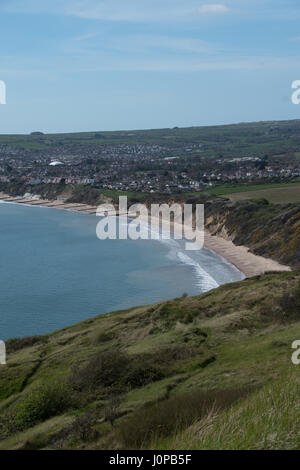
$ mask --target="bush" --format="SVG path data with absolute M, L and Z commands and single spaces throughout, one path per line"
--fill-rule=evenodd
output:
M 110 422 L 111 425 L 113 428 L 115 420 L 120 416 L 121 396 L 112 396 L 104 410 L 104 416 L 106 421 Z
M 55 383 L 53 384 L 44 385 L 29 393 L 18 405 L 15 415 L 15 421 L 17 429 L 26 429 L 31 427 L 40 422 L 42 422 L 52 417 L 60 414 L 72 406 L 72 400 L 70 396 L 70 389 L 65 384 L 59 383 Z
M 15 414 L 10 411 L 9 410 L 6 414 L 2 414 L 1 416 L 0 425 L 0 439 L 4 439 L 15 433 L 17 429 L 16 419 Z
M 31 337 L 9 339 L 6 343 L 7 354 L 8 353 L 12 353 L 25 348 L 30 347 L 36 344 L 45 343 L 49 340 L 47 336 L 29 336 Z
M 300 283 L 290 292 L 286 292 L 279 298 L 278 303 L 279 306 L 282 311 L 281 320 L 284 321 L 289 321 L 296 320 L 300 318 Z
M 95 356 L 84 366 L 80 368 L 73 368 L 72 372 L 69 378 L 69 383 L 73 389 L 80 392 L 85 391 L 91 391 L 101 387 L 109 387 L 119 382 L 121 377 L 123 377 L 128 367 L 129 359 L 127 355 L 118 350 L 110 350 L 99 353 Z
M 109 332 L 101 332 L 97 334 L 95 340 L 95 344 L 108 342 L 115 338 L 114 337 L 113 333 Z
M 161 380 L 164 376 L 163 372 L 158 368 L 152 365 L 139 363 L 137 365 L 133 364 L 133 366 L 128 372 L 124 378 L 124 383 L 131 388 L 141 387 L 149 383 Z
M 205 417 L 210 411 L 223 409 L 228 407 L 238 400 L 248 395 L 251 389 L 247 388 L 241 389 L 206 391 L 197 391 L 185 395 L 175 396 L 163 401 L 151 405 L 145 406 L 136 412 L 129 418 L 125 420 L 120 424 L 119 431 L 119 435 L 122 442 L 126 448 L 140 448 L 156 438 L 168 436 L 175 432 L 182 430 L 189 426 L 193 423 Z
M 74 421 L 72 426 L 71 431 L 76 437 L 82 441 L 86 442 L 87 441 L 91 441 L 97 438 L 98 434 L 96 430 L 92 427 L 96 424 L 98 418 L 97 414 L 93 411 L 89 411 L 82 414 L 77 417 Z
M 169 365 L 173 366 L 175 362 L 187 359 L 194 356 L 198 354 L 198 350 L 187 345 L 178 344 L 176 345 L 171 345 L 165 346 L 159 349 L 154 353 L 152 355 L 152 360 L 154 364 L 158 364 L 157 363 L 170 366 Z
M 145 355 L 129 356 L 124 352 L 117 350 L 109 350 L 104 352 L 99 353 L 91 359 L 89 363 L 80 368 L 73 368 L 72 372 L 69 378 L 69 383 L 73 389 L 78 392 L 88 391 L 92 392 L 100 388 L 112 387 L 117 388 L 131 388 L 140 387 L 154 381 L 161 379 L 164 375 L 160 368 L 156 366 L 156 358 L 149 357 Z

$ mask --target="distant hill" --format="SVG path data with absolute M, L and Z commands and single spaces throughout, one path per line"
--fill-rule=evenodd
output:
M 287 121 L 273 121 L 246 123 L 227 125 L 180 128 L 167 128 L 163 129 L 95 132 L 52 134 L 46 134 L 34 132 L 30 135 L 0 135 L 0 144 L 7 144 L 24 148 L 30 148 L 45 149 L 52 145 L 76 145 L 113 145 L 126 144 L 130 145 L 143 144 L 152 144 L 171 147 L 174 154 L 183 155 L 182 150 L 192 144 L 196 146 L 191 149 L 191 155 L 204 156 L 250 156 L 257 155 L 262 156 L 267 155 L 271 156 L 284 154 L 288 152 L 300 152 L 300 120 L 291 120 Z M 41 138 L 38 143 L 34 139 L 37 135 Z

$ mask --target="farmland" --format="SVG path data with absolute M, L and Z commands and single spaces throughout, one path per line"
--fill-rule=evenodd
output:
M 241 201 L 246 200 L 259 199 L 263 198 L 267 200 L 271 203 L 278 204 L 283 204 L 300 203 L 300 184 L 296 184 L 294 185 L 284 185 L 272 187 L 267 186 L 267 187 L 260 189 L 252 189 L 247 191 L 235 192 L 227 194 L 226 193 L 226 197 L 233 201 Z

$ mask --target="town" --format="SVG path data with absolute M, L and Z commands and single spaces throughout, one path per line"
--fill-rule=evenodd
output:
M 108 138 L 106 133 L 89 134 L 85 140 L 77 138 L 75 134 L 63 139 L 58 136 L 48 136 L 36 131 L 25 137 L 23 142 L 8 136 L 0 141 L 0 184 L 19 183 L 34 188 L 42 184 L 65 185 L 87 185 L 105 190 L 126 191 L 145 193 L 185 193 L 199 191 L 222 184 L 260 184 L 266 182 L 284 182 L 300 176 L 300 140 L 295 132 L 295 126 L 300 129 L 299 121 L 292 121 L 288 128 L 268 122 L 267 131 L 264 125 L 256 125 L 274 145 L 266 150 L 264 142 L 260 143 L 257 138 L 259 133 L 244 125 L 243 132 L 248 138 L 248 145 L 242 143 L 239 126 L 224 126 L 223 142 L 218 134 L 222 126 L 218 127 L 213 135 L 214 128 L 192 128 L 193 132 L 183 129 L 164 130 L 164 134 L 149 130 L 146 134 L 137 133 L 120 133 Z M 281 140 L 283 136 L 290 138 L 291 142 Z M 229 134 L 227 127 L 232 127 Z

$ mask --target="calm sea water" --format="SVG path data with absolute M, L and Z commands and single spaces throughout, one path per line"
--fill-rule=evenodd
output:
M 79 213 L 46 208 L 0 203 L 0 339 L 47 333 L 105 312 L 151 303 L 180 296 L 185 292 L 191 295 L 199 294 L 224 283 L 243 279 L 242 274 L 220 257 L 205 249 L 195 252 L 186 252 L 182 241 L 113 240 L 99 241 L 96 236 L 96 226 L 99 219 L 95 216 Z

